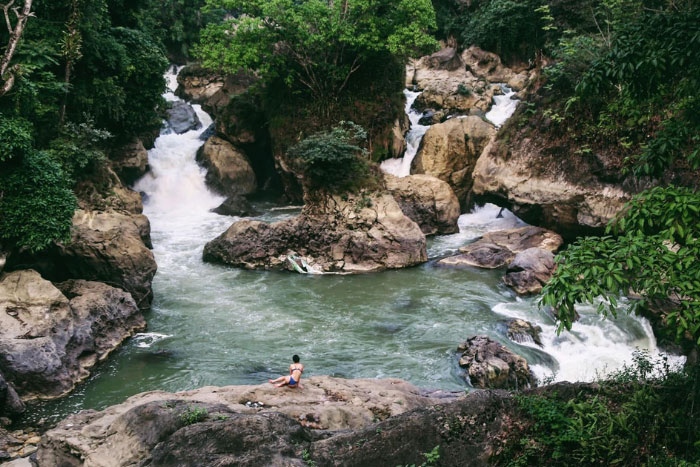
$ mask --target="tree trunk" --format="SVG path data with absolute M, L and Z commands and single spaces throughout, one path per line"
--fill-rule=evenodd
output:
M 18 7 L 12 8 L 15 0 L 11 0 L 9 3 L 0 5 L 3 11 L 6 24 L 9 34 L 9 40 L 3 56 L 0 60 L 0 82 L 2 82 L 2 86 L 0 86 L 0 96 L 6 94 L 12 87 L 15 80 L 16 66 L 11 67 L 10 64 L 22 35 L 28 18 L 34 14 L 31 12 L 32 0 L 25 0 L 21 14 Z M 10 8 L 17 17 L 17 21 L 13 29 L 10 18 Z

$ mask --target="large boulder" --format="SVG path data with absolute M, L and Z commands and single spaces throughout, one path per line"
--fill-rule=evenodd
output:
M 457 348 L 461 354 L 459 365 L 467 370 L 467 376 L 472 386 L 483 389 L 487 388 L 520 389 L 534 385 L 535 380 L 525 359 L 515 354 L 502 345 L 485 336 L 474 336 L 463 343 Z
M 464 118 L 454 118 L 430 127 L 423 138 L 421 148 L 413 162 L 412 173 L 430 175 L 446 182 L 451 186 L 460 202 L 464 207 L 472 186 L 472 172 L 480 155 L 495 133 L 495 129 L 493 125 L 476 116 L 469 116 Z
M 546 284 L 551 278 L 555 268 L 554 255 L 551 251 L 540 248 L 529 248 L 517 254 L 513 260 L 508 266 L 504 280 L 505 284 L 514 289 L 517 293 L 525 295 L 539 293 Z
M 24 400 L 62 396 L 74 388 L 77 383 L 89 375 L 89 369 L 98 361 L 103 359 L 134 331 L 145 328 L 145 321 L 132 297 L 126 292 L 102 283 L 82 281 L 69 281 L 59 285 L 63 292 L 32 270 L 22 270 L 4 274 L 0 279 L 0 370 Z
M 531 226 L 527 226 L 519 228 L 490 232 L 481 237 L 475 242 L 460 248 L 460 255 L 445 258 L 439 261 L 437 265 L 456 267 L 468 266 L 492 269 L 507 265 L 515 258 L 517 254 L 531 248 L 535 248 L 550 252 L 556 252 L 563 243 L 562 237 L 556 233 L 543 228 Z
M 40 465 L 93 466 L 140 465 L 303 465 L 301 457 L 303 447 L 294 445 L 311 442 L 310 429 L 331 430 L 325 437 L 336 431 L 358 430 L 404 412 L 435 404 L 438 400 L 421 395 L 418 389 L 401 380 L 348 380 L 322 376 L 305 379 L 302 388 L 292 390 L 275 388 L 271 385 L 249 386 L 208 387 L 174 394 L 158 391 L 139 394 L 100 412 L 84 411 L 69 417 L 44 435 L 37 457 Z
M 425 235 L 442 234 L 451 234 L 459 231 L 457 223 L 460 213 L 459 202 L 449 184 L 432 176 L 426 175 L 412 175 L 400 178 L 389 175 L 385 175 L 387 189 L 395 198 L 404 214 L 417 223 Z
M 604 171 L 594 157 L 568 154 L 572 148 L 552 147 L 555 142 L 547 142 L 547 138 L 537 134 L 512 134 L 516 129 L 508 128 L 506 132 L 499 133 L 499 137 L 486 148 L 478 159 L 473 171 L 473 194 L 487 198 L 508 206 L 515 214 L 529 223 L 553 229 L 570 239 L 586 233 L 601 233 L 606 225 L 621 210 L 632 194 L 623 183 L 608 181 L 596 174 Z
M 12 384 L 8 383 L 0 371 L 0 416 L 5 417 L 13 417 L 24 412 L 25 407 L 18 395 Z M 2 450 L 1 446 L 0 450 Z
M 170 129 L 177 134 L 181 134 L 191 130 L 195 130 L 201 128 L 202 124 L 192 106 L 186 102 L 182 101 L 177 101 L 172 103 L 171 107 L 167 111 L 167 124 Z
M 130 185 L 147 172 L 148 168 L 148 153 L 140 139 L 135 139 L 124 145 L 110 151 L 110 163 L 113 169 L 125 184 Z
M 181 70 L 177 77 L 178 87 L 176 91 L 176 95 L 194 104 L 201 104 L 207 112 L 218 115 L 222 108 L 226 106 L 233 96 L 243 93 L 257 80 L 254 75 L 242 72 L 226 76 L 204 69 L 200 65 L 194 64 L 188 66 Z
M 370 272 L 416 265 L 427 260 L 425 237 L 418 225 L 406 216 L 392 196 L 387 193 L 364 193 L 344 196 L 323 196 L 313 201 L 308 199 L 300 215 L 294 218 L 270 224 L 256 221 L 244 220 L 235 223 L 223 234 L 206 244 L 204 251 L 204 261 L 217 262 L 252 269 L 297 269 L 290 262 L 290 256 L 298 256 L 309 265 L 309 269 L 320 272 L 342 272 L 353 273 Z
M 213 212 L 220 215 L 247 217 L 258 215 L 258 213 L 251 204 L 245 197 L 239 195 L 235 195 L 229 197 L 219 206 L 211 210 Z
M 234 147 L 231 143 L 214 135 L 197 151 L 197 161 L 207 169 L 206 181 L 209 186 L 226 195 L 236 195 L 249 194 L 255 192 L 257 188 L 256 176 L 246 155 Z

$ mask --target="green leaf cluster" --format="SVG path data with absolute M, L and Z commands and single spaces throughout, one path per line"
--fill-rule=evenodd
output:
M 552 278 L 542 291 L 541 303 L 557 310 L 561 328 L 570 329 L 575 318 L 577 304 L 598 302 L 598 312 L 615 316 L 620 308 L 619 299 L 630 294 L 634 299 L 631 303 L 630 312 L 655 300 L 669 300 L 676 306 L 667 317 L 678 338 L 689 337 L 700 346 L 700 247 L 700 194 L 690 189 L 670 186 L 650 189 L 634 197 L 619 216 L 609 224 L 606 236 L 581 238 L 557 256 L 557 268 Z
M 371 0 L 349 0 L 330 2 L 322 0 L 207 0 L 209 9 L 225 9 L 230 12 L 230 18 L 219 24 L 209 24 L 203 31 L 197 53 L 206 67 L 232 73 L 242 70 L 256 73 L 266 83 L 280 78 L 291 91 L 307 93 L 314 100 L 330 103 L 338 99 L 353 75 L 375 57 L 391 56 L 403 59 L 434 50 L 438 43 L 429 33 L 435 26 L 435 16 L 430 0 Z
M 366 148 L 362 147 L 366 143 L 367 133 L 363 128 L 351 122 L 340 122 L 337 126 L 326 132 L 317 133 L 303 140 L 290 148 L 287 153 L 288 157 L 292 160 L 297 161 L 303 175 L 305 183 L 310 190 L 320 188 L 335 193 L 340 193 L 357 188 L 366 182 L 370 174 Z

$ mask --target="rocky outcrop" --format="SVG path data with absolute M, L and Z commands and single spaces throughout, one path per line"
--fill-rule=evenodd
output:
M 103 359 L 127 337 L 135 331 L 145 327 L 145 322 L 131 296 L 122 290 L 101 283 L 78 280 L 58 284 L 61 290 L 32 270 L 23 270 L 4 274 L 0 279 L 0 371 L 23 399 L 47 398 L 60 396 L 73 389 L 76 384 L 89 375 L 89 369 L 98 361 Z
M 447 183 L 429 175 L 412 175 L 400 178 L 389 175 L 385 175 L 387 189 L 395 198 L 404 214 L 417 223 L 425 235 L 457 233 L 459 229 L 457 223 L 460 213 L 459 201 Z
M 202 124 L 192 106 L 188 103 L 184 101 L 177 101 L 172 103 L 170 108 L 167 111 L 167 124 L 170 129 L 177 134 L 181 134 L 189 131 L 198 129 L 202 127 Z
M 355 273 L 370 272 L 416 265 L 427 260 L 425 237 L 417 224 L 404 215 L 394 198 L 389 193 L 363 193 L 340 196 L 323 196 L 315 200 L 308 199 L 300 215 L 294 218 L 271 224 L 248 220 L 236 222 L 224 233 L 207 244 L 204 249 L 204 260 L 252 269 L 292 269 L 289 259 L 290 255 L 300 256 L 314 271 Z
M 472 172 L 480 155 L 495 133 L 495 128 L 491 124 L 476 116 L 471 116 L 463 118 L 454 118 L 430 127 L 423 138 L 421 148 L 413 162 L 412 173 L 430 175 L 446 182 L 450 185 L 463 207 L 466 206 L 467 197 L 472 187 Z
M 223 76 L 205 69 L 195 64 L 187 66 L 177 76 L 178 86 L 176 95 L 194 104 L 201 104 L 206 112 L 217 115 L 229 102 L 233 96 L 240 94 L 248 89 L 250 85 L 256 81 L 255 76 L 245 73 Z
M 535 380 L 525 359 L 515 354 L 500 344 L 485 336 L 474 336 L 463 343 L 457 348 L 461 354 L 459 365 L 467 370 L 467 375 L 471 385 L 477 388 L 498 388 L 519 389 L 534 385 Z
M 13 386 L 6 381 L 2 373 L 0 371 L 0 417 L 13 417 L 24 412 L 25 407 Z
M 556 252 L 563 243 L 562 237 L 554 232 L 539 227 L 527 226 L 521 228 L 490 232 L 467 246 L 460 248 L 461 254 L 439 260 L 438 265 L 454 267 L 478 267 L 491 269 L 498 268 L 510 263 L 519 253 L 532 248 L 540 249 L 551 252 Z
M 148 153 L 140 139 L 136 139 L 125 145 L 115 149 L 110 152 L 110 163 L 112 168 L 126 185 L 131 185 L 148 171 Z
M 497 55 L 482 50 L 477 47 L 472 47 L 460 53 L 455 48 L 447 47 L 431 55 L 409 63 L 407 70 L 407 87 L 416 87 L 424 92 L 416 100 L 415 106 L 421 110 L 430 109 L 441 112 L 445 115 L 484 113 L 490 108 L 494 96 L 500 92 L 500 87 L 495 83 L 506 83 L 517 91 L 526 87 L 533 77 L 533 73 L 522 71 L 518 73 L 504 66 Z
M 245 154 L 235 148 L 231 143 L 214 135 L 197 151 L 197 161 L 207 169 L 206 183 L 217 191 L 230 196 L 235 195 L 249 194 L 255 192 L 257 188 L 256 176 Z
M 504 280 L 505 284 L 514 289 L 517 293 L 525 295 L 530 294 L 536 294 L 540 292 L 545 284 L 550 280 L 555 269 L 554 256 L 552 252 L 548 250 L 540 248 L 529 248 L 517 254 L 514 259 L 508 266 Z
M 271 465 L 302 465 L 301 452 L 311 440 L 330 436 L 337 430 L 358 430 L 407 411 L 435 404 L 438 400 L 422 396 L 418 389 L 401 380 L 347 380 L 323 376 L 304 379 L 302 387 L 294 390 L 275 388 L 271 385 L 249 386 L 210 387 L 174 394 L 158 391 L 133 396 L 123 403 L 100 412 L 86 411 L 70 416 L 44 435 L 37 456 L 40 465 L 93 466 L 130 465 Z M 332 430 L 326 434 L 312 435 L 312 429 Z
M 602 232 L 603 228 L 622 208 L 632 195 L 619 183 L 604 182 L 595 175 L 602 171 L 592 158 L 566 155 L 572 148 L 559 148 L 549 147 L 546 139 L 535 135 L 515 135 L 505 136 L 500 134 L 498 138 L 485 149 L 476 163 L 473 173 L 473 193 L 507 206 L 518 216 L 529 223 L 553 229 L 568 238 L 573 238 L 581 234 Z

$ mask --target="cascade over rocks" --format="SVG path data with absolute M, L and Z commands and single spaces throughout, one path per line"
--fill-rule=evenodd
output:
M 98 361 L 103 359 L 125 339 L 137 330 L 145 329 L 145 321 L 132 297 L 126 292 L 102 283 L 79 280 L 58 284 L 61 290 L 32 270 L 21 270 L 0 275 L 0 370 L 6 379 L 23 399 L 48 398 L 61 396 L 74 388 L 77 383 L 89 375 L 89 369 Z
M 506 319 L 506 331 L 508 338 L 518 343 L 522 343 L 533 342 L 541 347 L 543 345 L 540 337 L 542 330 L 542 328 L 522 319 L 515 318 Z
M 314 270 L 328 272 L 362 273 L 411 266 L 427 261 L 426 240 L 419 226 L 405 215 L 390 193 L 321 196 L 319 200 L 308 198 L 300 215 L 294 218 L 270 224 L 258 221 L 244 220 L 236 222 L 223 234 L 206 244 L 204 251 L 204 261 L 217 262 L 250 269 L 292 269 L 287 255 L 297 255 L 306 261 Z
M 554 255 L 551 251 L 540 248 L 529 248 L 517 254 L 512 262 L 508 265 L 506 274 L 504 278 L 505 284 L 513 288 L 518 294 L 536 294 L 540 292 L 545 284 L 551 279 L 555 268 Z
M 442 259 L 437 264 L 442 266 L 461 267 L 469 266 L 493 269 L 498 268 L 510 263 L 519 253 L 532 248 L 544 250 L 550 252 L 556 252 L 563 243 L 562 237 L 554 232 L 539 227 L 527 226 L 521 228 L 490 232 L 481 237 L 474 242 L 459 249 L 462 254 Z M 526 264 L 524 260 L 531 257 L 529 253 L 523 260 L 523 264 Z
M 469 116 L 465 118 L 454 118 L 430 127 L 423 138 L 421 148 L 413 162 L 412 173 L 430 175 L 446 182 L 451 186 L 463 207 L 467 206 L 466 201 L 472 187 L 472 172 L 480 155 L 495 133 L 495 128 L 491 124 L 476 116 Z
M 167 121 L 168 126 L 177 134 L 182 134 L 188 131 L 198 129 L 202 127 L 202 124 L 191 105 L 184 101 L 177 101 L 172 103 L 172 106 L 166 111 L 168 116 Z
M 468 378 L 472 386 L 483 389 L 488 388 L 517 389 L 528 387 L 535 384 L 535 380 L 525 359 L 515 354 L 502 345 L 485 336 L 474 336 L 463 343 L 457 348 L 461 355 L 459 362 L 460 367 L 467 369 Z
M 404 214 L 417 223 L 425 235 L 444 234 L 451 234 L 459 231 L 457 223 L 460 213 L 459 201 L 447 183 L 429 175 L 412 175 L 400 178 L 386 174 L 384 177 L 388 191 L 394 196 Z
M 236 149 L 232 144 L 225 140 L 213 135 L 197 152 L 197 161 L 208 169 L 206 177 L 207 184 L 215 190 L 230 196 L 235 195 L 250 194 L 256 191 L 257 187 L 256 176 L 245 154 Z
M 173 394 L 160 391 L 153 391 L 133 396 L 124 402 L 101 411 L 84 411 L 69 417 L 44 435 L 37 456 L 40 465 L 92 466 L 125 465 L 183 465 L 217 465 L 225 460 L 227 465 L 301 465 L 301 447 L 294 445 L 333 435 L 333 431 L 357 430 L 406 411 L 435 404 L 439 400 L 421 395 L 417 388 L 399 379 L 365 379 L 349 380 L 320 376 L 304 379 L 302 388 L 291 390 L 270 385 L 248 386 L 209 387 Z M 195 409 L 206 410 L 202 419 L 187 420 Z M 332 431 L 312 433 L 311 428 Z

